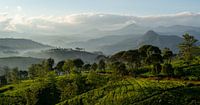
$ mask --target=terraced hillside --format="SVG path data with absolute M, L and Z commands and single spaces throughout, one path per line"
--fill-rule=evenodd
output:
M 187 85 L 183 82 L 173 81 L 162 81 L 148 80 L 138 79 L 140 80 L 132 79 L 127 79 L 121 81 L 115 82 L 111 82 L 107 85 L 98 89 L 92 90 L 88 92 L 75 97 L 58 104 L 59 105 L 148 105 L 187 105 L 196 103 L 200 104 L 200 101 L 198 101 L 200 98 L 198 95 L 200 92 L 200 87 L 196 86 L 191 86 L 191 87 Z

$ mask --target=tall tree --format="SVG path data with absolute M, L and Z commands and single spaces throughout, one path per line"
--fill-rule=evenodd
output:
M 193 58 L 192 52 L 192 48 L 195 47 L 195 44 L 198 40 L 193 37 L 195 36 L 192 36 L 187 33 L 183 35 L 183 41 L 179 46 L 181 55 L 183 56 L 184 60 L 187 60 L 185 61 L 190 62 L 190 60 L 194 59 Z

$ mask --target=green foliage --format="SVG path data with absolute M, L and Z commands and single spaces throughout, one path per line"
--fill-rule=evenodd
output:
M 82 67 L 84 64 L 84 62 L 80 59 L 74 59 L 73 62 L 75 67 L 78 68 L 82 68 Z
M 175 68 L 174 69 L 174 75 L 178 77 L 186 76 L 185 75 L 185 74 L 183 70 L 183 68 L 177 67 Z
M 131 64 L 131 69 L 133 69 L 133 67 L 136 68 L 138 68 L 140 64 L 141 60 L 141 57 L 139 56 L 141 56 L 138 50 L 128 50 L 130 51 L 126 51 L 122 56 L 122 58 L 125 62 L 129 63 L 130 66 Z
M 179 92 L 179 89 L 183 88 L 184 90 L 184 84 L 180 82 L 174 81 L 160 81 L 160 83 L 156 82 L 158 81 L 154 81 L 139 79 L 127 79 L 118 81 L 112 82 L 110 82 L 106 85 L 97 89 L 95 89 L 83 94 L 75 96 L 74 98 L 68 99 L 58 104 L 59 105 L 130 105 L 135 104 L 140 105 L 140 103 L 146 103 L 147 105 L 146 101 L 149 100 L 149 104 L 150 104 L 156 100 L 151 100 L 151 98 L 158 97 L 163 94 L 167 92 L 172 92 L 173 94 L 173 91 L 178 92 Z M 164 100 L 166 101 L 170 99 L 166 98 L 163 98 L 163 102 Z M 191 95 L 188 95 L 188 99 L 190 96 Z M 156 105 L 161 105 L 159 104 L 153 104 Z M 173 96 L 176 96 L 174 93 Z M 179 100 L 175 100 L 173 101 L 177 101 Z
M 126 65 L 124 63 L 120 62 L 113 62 L 112 65 L 113 71 L 114 69 L 114 74 L 117 75 L 123 75 L 121 76 L 126 75 L 128 74 L 128 70 L 126 69 Z
M 186 61 L 191 61 L 193 58 L 192 50 L 195 45 L 195 44 L 198 40 L 193 37 L 195 36 L 192 36 L 187 33 L 183 35 L 183 40 L 184 38 L 183 44 L 182 42 L 179 46 L 181 53 L 183 57 Z
M 10 73 L 10 77 L 11 83 L 19 83 L 20 79 L 20 74 L 18 68 L 14 68 Z
M 162 67 L 162 73 L 165 75 L 169 76 L 173 76 L 174 74 L 174 70 L 171 64 L 164 64 Z
M 163 58 L 165 61 L 165 63 L 171 63 L 172 58 L 173 56 L 173 52 L 168 48 L 164 48 L 163 53 Z
M 59 74 L 60 72 L 64 72 L 63 67 L 63 66 L 65 63 L 65 61 L 59 61 L 56 66 L 55 68 L 57 73 Z
M 62 68 L 63 69 L 65 73 L 69 73 L 73 71 L 74 69 L 74 62 L 71 60 L 67 60 L 64 64 Z
M 162 66 L 158 63 L 153 65 L 152 74 L 156 75 L 160 74 L 161 70 L 162 70 Z

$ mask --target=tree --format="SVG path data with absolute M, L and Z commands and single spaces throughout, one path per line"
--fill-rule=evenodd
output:
M 47 71 L 52 71 L 53 69 L 54 63 L 54 59 L 50 58 L 48 59 L 43 62 L 45 64 L 43 64 L 46 71 L 49 72 Z
M 195 44 L 198 40 L 193 37 L 195 36 L 192 36 L 187 33 L 183 35 L 183 40 L 184 40 L 179 46 L 181 55 L 183 56 L 184 60 L 187 60 L 185 61 L 190 62 L 193 58 L 192 52 L 191 52 L 193 47 L 195 47 Z
M 79 72 L 80 70 L 84 64 L 84 62 L 80 59 L 74 59 L 73 61 L 74 65 L 78 70 Z
M 173 76 L 174 74 L 174 70 L 171 64 L 164 64 L 162 68 L 162 73 L 168 76 Z
M 149 58 L 153 55 L 156 54 L 160 55 L 158 54 L 161 54 L 161 51 L 158 47 L 150 45 L 143 45 L 143 46 L 139 48 L 139 52 L 141 56 L 141 58 L 144 64 L 145 63 L 145 64 L 149 62 L 145 62 L 149 60 L 147 59 Z
M 44 65 L 40 64 L 33 64 L 28 68 L 28 72 L 29 78 L 34 79 L 36 77 L 42 77 L 47 74 L 48 70 L 47 72 L 44 68 Z
M 26 71 L 19 71 L 20 79 L 26 79 L 28 76 L 28 72 Z
M 121 51 L 111 56 L 109 60 L 112 61 L 122 61 L 122 58 L 123 54 L 127 51 Z
M 163 58 L 162 57 L 160 54 L 154 54 L 150 55 L 150 56 L 146 58 L 146 63 L 150 64 L 154 64 L 153 65 L 158 63 L 162 63 L 163 62 Z
M 65 61 L 65 62 L 62 68 L 65 72 L 66 74 L 72 72 L 74 69 L 74 64 L 73 60 L 69 60 Z
M 130 50 L 128 51 L 127 51 L 123 54 L 122 59 L 128 63 L 131 67 L 132 70 L 133 68 L 133 64 L 135 68 L 138 68 L 140 64 L 140 60 L 141 60 L 139 51 L 137 50 Z
M 165 63 L 171 63 L 171 60 L 173 56 L 173 52 L 168 48 L 164 48 L 163 53 L 163 58 L 165 61 Z
M 98 66 L 99 70 L 105 70 L 106 66 L 106 64 L 104 60 L 100 60 Z
M 83 67 L 84 70 L 89 71 L 91 67 L 91 64 L 85 64 Z
M 18 68 L 13 68 L 10 75 L 11 75 L 11 79 L 12 83 L 18 83 L 20 79 L 19 71 Z
M 7 83 L 11 83 L 11 74 L 10 76 L 11 69 L 9 67 L 5 66 L 4 68 L 3 66 L 4 73 Z
M 126 69 L 126 65 L 124 63 L 120 62 L 116 61 L 118 62 L 114 62 L 112 63 L 112 67 L 113 69 L 115 74 L 118 75 L 123 75 L 121 76 L 128 74 L 128 70 Z
M 93 63 L 91 67 L 91 70 L 96 71 L 98 67 L 99 66 L 95 63 Z
M 60 72 L 61 72 L 65 71 L 63 70 L 63 66 L 65 63 L 65 61 L 59 61 L 56 66 L 55 68 L 57 73 L 60 74 Z
M 161 67 L 160 63 L 156 63 L 158 64 L 154 64 L 153 67 L 152 73 L 156 75 L 158 75 L 161 71 L 162 69 L 162 65 Z

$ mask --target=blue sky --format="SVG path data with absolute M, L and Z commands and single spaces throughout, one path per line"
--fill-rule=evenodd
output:
M 35 16 L 36 15 L 64 15 L 68 14 L 87 13 L 111 13 L 118 14 L 137 15 L 141 16 L 148 15 L 171 14 L 185 11 L 194 12 L 199 12 L 200 8 L 200 0 L 0 0 L 0 12 L 8 12 L 13 13 L 18 12 L 20 11 L 16 11 L 17 9 L 21 11 L 27 15 Z

